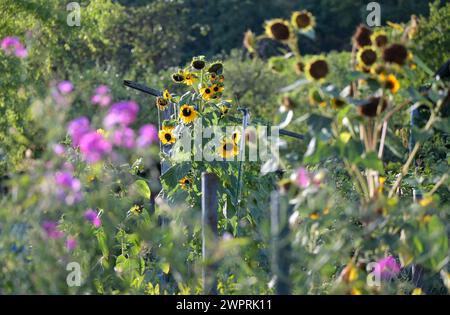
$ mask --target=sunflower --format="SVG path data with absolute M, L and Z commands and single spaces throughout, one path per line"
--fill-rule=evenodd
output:
M 309 103 L 312 105 L 318 105 L 322 107 L 326 106 L 326 103 L 322 95 L 318 89 L 314 88 L 313 88 L 309 90 L 308 95 Z
M 407 49 L 404 45 L 400 44 L 392 44 L 383 51 L 383 58 L 385 62 L 389 63 L 393 63 L 402 66 L 404 65 L 407 59 L 409 54 Z
M 185 104 L 186 105 L 181 106 L 179 116 L 183 123 L 188 124 L 192 122 L 197 116 L 197 113 L 194 107 L 194 106 L 189 105 Z
M 315 58 L 306 64 L 305 69 L 305 73 L 307 78 L 312 81 L 320 81 L 322 80 L 328 75 L 329 71 L 329 67 L 327 62 L 324 58 L 318 57 L 320 58 Z
M 273 19 L 275 20 L 268 21 L 265 27 L 265 31 L 268 37 L 269 37 L 276 40 L 284 42 L 287 41 L 292 38 L 292 34 L 291 29 L 288 22 L 284 20 L 280 19 Z
M 382 73 L 379 77 L 380 82 L 384 84 L 382 85 L 387 89 L 391 91 L 391 93 L 396 94 L 400 88 L 400 83 L 396 77 L 394 76 L 396 75 L 391 74 L 387 76 L 383 74 Z
M 156 105 L 159 109 L 160 110 L 166 110 L 164 109 L 168 108 L 169 101 L 162 97 L 157 97 L 156 100 Z
M 211 87 L 207 86 L 208 87 L 201 88 L 200 92 L 203 99 L 208 101 L 209 100 L 212 98 L 214 93 L 213 92 Z
M 214 73 L 218 75 L 220 75 L 221 74 L 223 70 L 223 66 L 222 62 L 218 61 L 211 63 L 207 71 L 209 72 L 207 73 Z
M 185 79 L 184 73 L 181 69 L 179 72 L 172 74 L 172 80 L 176 83 L 183 83 Z
M 225 116 L 228 112 L 229 111 L 229 107 L 225 105 L 224 105 L 220 106 L 220 108 L 221 116 Z
M 218 80 L 218 75 L 216 73 L 212 72 L 213 73 L 209 73 L 209 79 L 212 83 L 213 82 Z
M 186 73 L 184 78 L 184 82 L 185 84 L 190 86 L 194 84 L 197 80 L 198 78 L 195 74 L 191 73 Z
M 164 126 L 162 130 L 159 131 L 159 135 L 158 133 L 159 138 L 164 145 L 168 144 L 172 144 L 175 143 L 176 139 L 175 134 L 174 136 L 173 131 L 174 127 L 166 126 Z
M 336 109 L 335 110 L 343 108 L 346 104 L 346 101 L 343 99 L 339 97 L 332 97 L 330 103 L 331 101 L 331 105 L 332 109 Z
M 300 11 L 297 11 L 292 14 L 291 20 L 292 26 L 293 24 L 295 28 L 304 32 L 306 32 L 310 30 L 315 27 L 316 23 L 315 18 L 311 13 L 311 12 L 304 10 Z
M 194 58 L 191 63 L 192 68 L 194 68 L 196 70 L 201 70 L 206 67 L 206 62 L 204 60 L 196 58 Z
M 364 68 L 369 68 L 369 69 L 374 65 L 378 58 L 377 53 L 375 49 L 369 46 L 367 46 L 360 49 L 357 54 L 357 57 L 359 64 L 364 66 Z
M 232 141 L 236 144 L 238 144 L 238 143 L 240 139 L 240 134 L 241 136 L 240 132 L 236 130 L 236 131 L 233 132 L 231 137 Z
M 178 181 L 178 182 L 180 186 L 183 190 L 187 190 L 192 184 L 192 179 L 187 176 L 184 177 Z
M 385 99 L 381 100 L 380 97 L 370 97 L 365 104 L 358 106 L 357 105 L 357 110 L 360 115 L 368 117 L 375 117 L 380 113 L 384 111 L 388 105 L 386 100 Z M 379 108 L 380 103 L 381 104 L 381 108 Z
M 214 94 L 215 93 L 221 93 L 224 89 L 223 85 L 215 84 L 211 86 L 211 88 Z
M 227 139 L 223 140 L 219 149 L 219 153 L 221 157 L 227 159 L 234 156 L 238 155 L 238 146 L 231 140 L 225 140 Z
M 171 101 L 172 100 L 172 96 L 166 88 L 163 92 L 163 98 L 168 101 Z
M 372 32 L 370 29 L 363 25 L 359 25 L 353 37 L 353 41 L 355 46 L 359 48 L 361 48 L 365 46 L 371 46 L 372 42 L 371 38 Z
M 388 43 L 388 38 L 385 32 L 380 30 L 375 32 L 370 37 L 372 42 L 376 47 L 381 48 L 385 47 Z
M 131 208 L 130 208 L 129 212 L 134 215 L 140 215 L 143 211 L 143 207 L 140 205 L 135 205 Z

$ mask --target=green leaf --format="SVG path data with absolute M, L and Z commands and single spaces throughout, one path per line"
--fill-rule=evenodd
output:
M 380 174 L 384 174 L 384 169 L 382 161 L 380 160 L 375 152 L 370 152 L 362 156 L 362 159 L 360 163 L 365 168 L 374 170 L 380 172 Z
M 140 196 L 144 197 L 142 198 L 150 199 L 151 193 L 151 191 L 146 181 L 142 180 L 137 180 L 133 185 Z

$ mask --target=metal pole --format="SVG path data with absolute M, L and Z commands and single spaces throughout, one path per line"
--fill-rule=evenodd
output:
M 218 209 L 218 201 L 217 197 L 218 185 L 218 179 L 215 174 L 203 172 L 201 177 L 202 199 L 202 255 L 203 259 L 202 274 L 203 293 L 210 295 L 217 295 L 216 263 L 211 262 L 212 255 L 211 254 L 217 243 L 218 235 L 218 221 L 217 217 Z
M 291 283 L 289 275 L 291 260 L 291 247 L 289 237 L 289 217 L 292 211 L 292 208 L 280 194 L 277 190 L 271 193 L 271 225 L 272 247 L 272 270 L 273 274 L 276 278 L 275 283 L 275 294 L 280 295 L 287 295 L 291 294 Z

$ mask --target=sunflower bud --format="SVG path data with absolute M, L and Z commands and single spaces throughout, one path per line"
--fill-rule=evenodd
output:
M 243 45 L 247 50 L 248 52 L 252 54 L 255 53 L 256 49 L 255 50 L 256 44 L 255 34 L 250 30 L 247 30 L 244 35 L 243 44 Z

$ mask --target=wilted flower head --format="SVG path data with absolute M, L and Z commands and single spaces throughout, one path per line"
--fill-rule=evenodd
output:
M 62 81 L 57 84 L 58 91 L 62 94 L 68 94 L 72 92 L 74 87 L 72 83 L 72 82 L 65 80 L 66 81 Z
M 139 108 L 138 104 L 132 101 L 122 101 L 112 105 L 108 113 L 104 119 L 104 124 L 106 128 L 110 128 L 116 125 L 127 126 L 135 121 Z
M 13 54 L 17 57 L 19 58 L 23 58 L 27 57 L 28 53 L 25 47 L 24 46 L 17 37 L 12 36 L 8 36 L 8 37 L 3 38 L 0 44 L 1 49 L 7 54 Z
M 408 51 L 404 45 L 400 44 L 392 44 L 383 51 L 383 58 L 386 62 L 391 63 L 393 63 L 402 66 L 404 65 L 408 57 Z
M 389 280 L 391 279 L 400 273 L 400 266 L 397 262 L 393 256 L 388 256 L 377 261 L 377 263 L 374 270 L 376 276 L 380 277 L 383 280 Z
M 359 25 L 353 37 L 353 41 L 355 45 L 359 48 L 361 48 L 365 46 L 371 46 L 372 44 L 371 38 L 372 32 L 370 29 L 363 25 Z
M 97 228 L 101 226 L 101 220 L 97 212 L 91 209 L 87 209 L 84 214 L 85 219 L 92 223 L 94 226 L 95 227 Z
M 143 148 L 141 147 L 146 147 L 158 141 L 158 131 L 156 127 L 154 125 L 150 124 L 146 124 L 141 127 L 139 131 L 139 135 L 136 141 L 137 146 Z
M 64 233 L 58 229 L 57 223 L 52 221 L 45 221 L 42 223 L 42 227 L 46 234 L 48 238 L 54 239 L 58 239 L 64 236 Z
M 79 117 L 69 122 L 68 128 L 68 132 L 72 139 L 72 142 L 74 146 L 78 146 L 83 135 L 89 132 L 90 130 L 90 125 L 89 120 L 85 117 Z
M 81 152 L 89 163 L 94 163 L 100 161 L 103 157 L 111 152 L 112 148 L 111 144 L 99 133 L 94 131 L 84 134 L 80 140 L 80 150 Z

